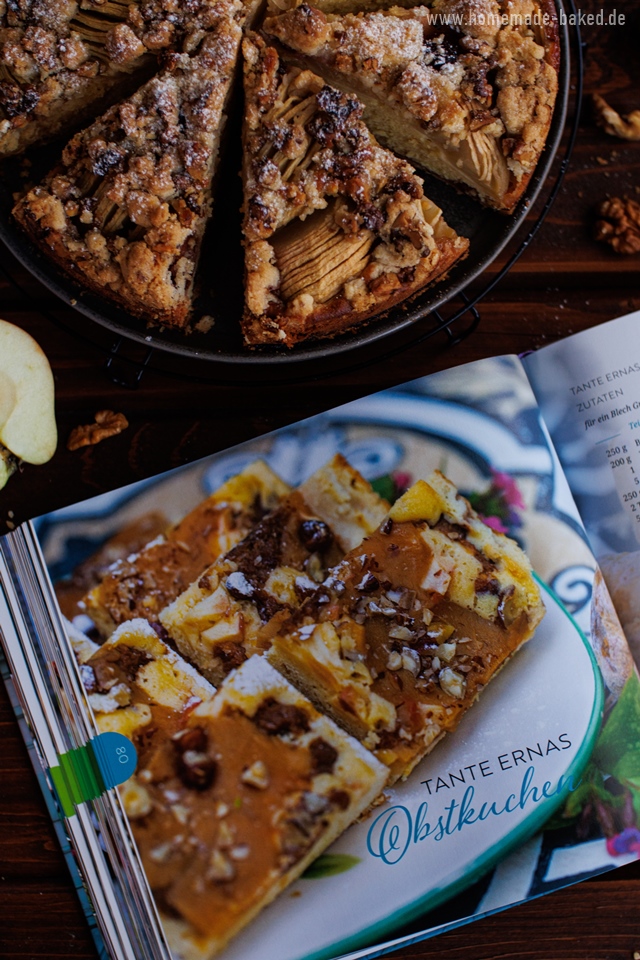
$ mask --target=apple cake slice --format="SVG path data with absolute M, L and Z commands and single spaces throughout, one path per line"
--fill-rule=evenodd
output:
M 85 595 L 81 605 L 83 611 L 92 619 L 102 636 L 108 637 L 118 625 L 134 618 L 142 618 L 157 625 L 160 612 L 205 571 L 210 564 L 240 541 L 258 521 L 276 507 L 291 490 L 263 461 L 256 461 L 228 480 L 165 533 L 159 535 L 141 549 L 115 561 L 103 574 L 98 584 Z
M 155 897 L 173 956 L 179 960 L 205 960 L 215 955 L 270 902 L 289 885 L 375 800 L 384 786 L 388 770 L 360 745 L 324 716 L 261 657 L 252 658 L 227 679 L 215 696 L 192 711 L 185 726 L 172 736 L 152 731 L 137 773 L 129 784 L 131 800 L 124 802 L 149 883 Z
M 165 534 L 170 522 L 161 511 L 151 511 L 132 520 L 107 540 L 92 554 L 75 567 L 71 573 L 54 583 L 56 598 L 62 614 L 70 621 L 85 615 L 84 601 L 86 594 L 98 586 L 114 563 L 142 550 L 148 543 Z
M 144 757 L 145 739 L 160 729 L 167 738 L 183 725 L 189 712 L 200 703 L 209 700 L 215 692 L 214 688 L 173 650 L 159 638 L 153 628 L 144 620 L 135 619 L 120 625 L 115 633 L 87 659 L 80 661 L 80 673 L 99 732 L 115 731 L 127 737 L 135 744 L 140 760 Z M 126 783 L 120 791 L 127 791 Z
M 180 651 L 213 683 L 219 683 L 228 672 L 252 655 L 266 649 L 279 624 L 313 592 L 332 566 L 376 528 L 386 514 L 388 506 L 341 456 L 337 456 L 282 501 L 279 507 L 257 524 L 241 542 L 219 559 L 171 605 L 160 614 L 160 622 Z
M 546 0 L 439 0 L 406 9 L 402 5 L 372 12 L 370 3 L 362 13 L 343 13 L 352 4 L 315 0 L 265 20 L 265 31 L 294 53 L 295 61 L 348 93 L 357 95 L 366 106 L 366 121 L 380 141 L 421 168 L 461 185 L 498 210 L 511 211 L 522 195 L 543 150 L 550 127 L 557 92 L 559 53 L 558 28 L 554 5 Z M 339 9 L 341 13 L 328 13 L 325 8 Z
M 273 640 L 267 658 L 317 704 L 389 766 L 391 779 L 404 778 L 445 733 L 454 730 L 480 693 L 511 656 L 533 634 L 545 610 L 527 557 L 515 542 L 487 527 L 445 476 L 436 471 L 427 482 L 419 480 L 394 505 L 384 523 L 356 549 L 351 551 Z
M 218 0 L 208 29 L 189 34 L 184 52 L 167 54 L 167 67 L 132 96 L 111 109 L 88 128 L 74 136 L 62 153 L 62 162 L 14 207 L 14 217 L 42 250 L 77 281 L 146 320 L 184 329 L 191 311 L 195 273 L 203 233 L 211 212 L 212 183 L 241 37 L 241 27 L 250 9 L 237 0 Z
M 123 0 L 11 0 L 0 5 L 0 157 L 20 152 L 30 145 L 66 133 L 70 127 L 96 115 L 112 102 L 134 89 L 156 69 L 156 53 L 180 42 L 185 35 L 209 28 L 217 0 L 192 0 L 181 7 L 171 0 L 156 0 L 137 5 Z
M 422 181 L 409 164 L 378 144 L 361 118 L 364 108 L 357 98 L 327 85 L 317 74 L 288 65 L 261 37 L 253 35 L 242 41 L 245 60 L 244 185 L 245 305 L 243 332 L 247 345 L 275 343 L 290 346 L 304 339 L 331 336 L 352 327 L 399 302 L 445 274 L 466 251 L 469 243 L 446 224 L 441 210 L 424 195 Z

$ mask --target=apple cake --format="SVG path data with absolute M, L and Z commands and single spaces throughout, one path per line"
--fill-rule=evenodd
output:
M 349 329 L 441 278 L 469 247 L 445 221 L 441 210 L 424 195 L 423 182 L 409 164 L 378 144 L 362 120 L 363 104 L 354 96 L 326 84 L 316 73 L 290 65 L 260 37 L 252 34 L 242 41 L 245 61 L 245 110 L 243 140 L 245 287 L 244 340 L 249 345 L 275 343 L 291 347 L 301 340 L 332 335 Z
M 136 5 L 123 0 L 10 0 L 0 6 L 0 157 L 18 153 L 31 145 L 68 132 L 69 127 L 101 112 L 111 102 L 134 89 L 156 69 L 158 52 L 174 47 L 185 35 L 208 29 L 218 0 L 193 0 L 181 6 L 170 0 L 156 0 Z
M 103 574 L 98 584 L 87 593 L 81 603 L 82 610 L 90 617 L 103 637 L 108 637 L 117 626 L 130 619 L 141 618 L 157 624 L 161 611 L 177 597 L 217 558 L 238 543 L 261 518 L 275 507 L 291 490 L 263 461 L 256 461 L 226 482 L 165 533 L 159 535 L 141 549 L 115 561 Z
M 444 734 L 453 730 L 486 685 L 533 632 L 544 614 L 540 591 L 526 556 L 515 542 L 487 527 L 449 480 L 436 471 L 427 481 L 420 480 L 396 502 L 382 525 L 334 569 L 312 597 L 304 603 L 274 639 L 266 657 L 299 688 L 352 735 L 363 741 L 390 770 L 391 781 L 406 776 Z
M 219 683 L 229 671 L 252 655 L 266 649 L 279 624 L 312 593 L 330 568 L 377 527 L 386 514 L 389 505 L 338 455 L 282 501 L 279 507 L 257 524 L 241 542 L 219 559 L 159 616 L 160 622 L 181 653 L 214 683 Z
M 301 873 L 327 847 L 373 802 L 383 788 L 388 772 L 372 755 L 325 717 L 262 658 L 255 656 L 228 678 L 214 697 L 192 710 L 185 725 L 171 736 L 157 728 L 150 736 L 137 773 L 129 784 L 130 796 L 125 805 L 151 889 L 154 894 L 174 958 L 200 960 L 213 956 Z
M 13 216 L 42 252 L 81 286 L 150 324 L 190 333 L 201 243 L 212 211 L 214 177 L 244 38 L 243 205 L 244 306 L 241 327 L 245 346 L 290 348 L 303 341 L 334 337 L 382 315 L 445 277 L 468 252 L 464 215 L 427 197 L 419 170 L 433 174 L 500 211 L 512 213 L 528 185 L 548 138 L 558 87 L 560 46 L 555 0 L 373 0 L 267 0 L 260 33 L 252 32 L 265 0 L 144 0 L 0 0 L 0 159 L 101 117 L 70 139 L 58 164 L 16 203 Z M 203 302 L 203 334 L 227 301 L 224 282 L 215 281 L 213 301 Z M 211 251 L 218 279 L 226 264 L 219 248 Z M 15 469 L 15 461 L 5 454 L 4 470 Z M 221 215 L 220 235 L 230 228 Z
M 315 0 L 266 19 L 263 30 L 278 41 L 301 67 L 310 69 L 347 93 L 357 95 L 366 107 L 365 122 L 382 143 L 422 168 L 472 191 L 483 202 L 503 211 L 511 211 L 522 195 L 543 150 L 550 127 L 558 86 L 559 43 L 555 6 L 548 0 L 434 0 L 421 6 L 409 4 L 371 11 L 372 4 L 354 4 L 349 0 Z
M 62 161 L 14 207 L 14 216 L 28 234 L 60 267 L 85 286 L 146 320 L 184 329 L 190 317 L 196 268 L 203 234 L 211 212 L 212 183 L 245 18 L 249 9 L 238 0 L 218 0 L 212 11 L 208 28 L 187 36 L 183 51 L 167 54 L 166 67 L 129 98 L 115 106 L 86 129 L 75 135 L 62 152 Z

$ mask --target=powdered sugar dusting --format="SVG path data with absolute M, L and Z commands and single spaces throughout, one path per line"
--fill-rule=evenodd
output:
M 395 66 L 402 60 L 410 61 L 417 58 L 421 52 L 423 41 L 423 31 L 420 22 L 416 20 L 394 17 L 381 14 L 372 14 L 365 17 L 348 16 L 344 19 L 347 30 L 337 38 L 341 52 L 347 53 L 361 62 L 370 59 L 376 60 L 378 67 Z

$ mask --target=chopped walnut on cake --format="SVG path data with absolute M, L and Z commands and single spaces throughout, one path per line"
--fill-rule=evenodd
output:
M 346 550 L 357 544 L 381 522 L 388 506 L 371 487 L 339 454 L 292 492 L 267 516 L 260 520 L 240 542 L 210 565 L 176 600 L 160 613 L 160 622 L 178 649 L 213 683 L 217 683 L 254 653 L 267 648 L 279 622 L 316 590 L 317 583 L 323 580 L 329 568 L 340 560 Z
M 198 580 L 215 560 L 238 544 L 263 517 L 277 508 L 282 499 L 290 493 L 290 488 L 260 459 L 249 465 L 240 473 L 231 477 L 178 522 L 141 546 L 135 553 L 132 549 L 115 561 L 85 595 L 81 603 L 82 610 L 91 617 L 102 636 L 107 637 L 122 623 L 133 618 L 142 618 L 159 626 L 159 614 L 180 595 L 194 581 Z

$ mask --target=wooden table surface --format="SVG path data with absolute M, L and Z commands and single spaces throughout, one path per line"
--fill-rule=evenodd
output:
M 343 370 L 339 362 L 294 384 L 245 378 L 243 383 L 202 381 L 147 368 L 137 390 L 113 384 L 106 370 L 104 348 L 109 338 L 61 310 L 58 315 L 81 330 L 82 338 L 50 322 L 40 311 L 56 309 L 56 301 L 2 250 L 2 264 L 29 292 L 29 299 L 6 281 L 0 281 L 0 315 L 30 331 L 47 353 L 55 373 L 59 449 L 50 465 L 26 468 L 0 492 L 0 532 L 28 517 L 168 469 L 327 408 L 433 371 L 495 354 L 524 352 L 640 307 L 640 256 L 621 257 L 592 239 L 595 205 L 608 196 L 640 197 L 640 144 L 613 139 L 596 127 L 587 95 L 576 146 L 564 185 L 544 225 L 513 270 L 480 305 L 481 323 L 471 336 L 451 350 L 438 338 L 355 370 Z M 0 958 L 82 957 L 95 959 L 97 955 L 53 831 L 4 689 L 0 684 Z M 393 954 L 396 958 L 468 960 L 631 960 L 640 949 L 640 864 L 635 864 Z M 640 107 L 640 0 L 626 0 L 616 6 L 628 18 L 624 27 L 584 27 L 586 94 L 598 91 L 623 113 Z M 72 427 L 89 421 L 102 408 L 125 412 L 131 426 L 118 437 L 74 453 L 65 448 Z M 597 13 L 602 7 L 594 0 L 584 0 L 581 13 Z M 602 0 L 607 15 L 616 5 Z

